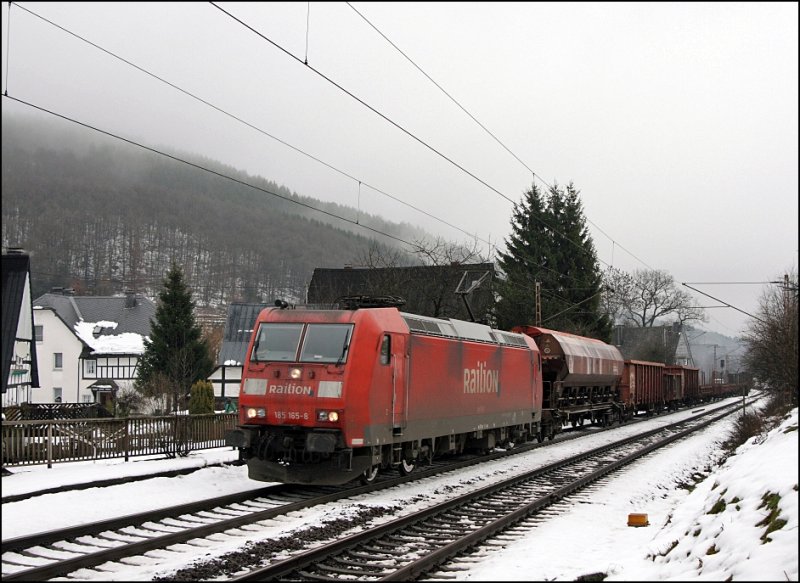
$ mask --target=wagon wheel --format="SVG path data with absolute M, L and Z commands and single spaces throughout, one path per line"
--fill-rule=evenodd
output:
M 403 459 L 400 463 L 399 467 L 399 471 L 401 475 L 405 476 L 410 474 L 416 467 L 416 460 L 409 460 Z
M 373 483 L 377 477 L 379 469 L 379 465 L 376 464 L 365 470 L 360 476 L 360 480 L 363 485 L 367 485 Z

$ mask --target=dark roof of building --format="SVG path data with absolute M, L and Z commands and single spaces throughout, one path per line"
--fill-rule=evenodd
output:
M 6 392 L 12 359 L 13 361 L 18 328 L 21 317 L 29 318 L 30 322 L 31 338 L 27 340 L 31 341 L 31 376 L 32 386 L 38 387 L 38 369 L 33 334 L 33 314 L 21 314 L 25 294 L 30 292 L 30 256 L 23 253 L 3 253 L 2 258 L 2 293 L 0 299 L 2 307 L 2 392 Z
M 467 291 L 473 282 L 478 282 L 484 274 L 489 276 L 466 297 L 477 320 L 483 319 L 493 304 L 492 283 L 496 275 L 494 263 L 458 264 L 442 266 L 421 266 L 374 268 L 316 268 L 309 285 L 307 301 L 311 304 L 335 304 L 341 297 L 355 296 L 402 297 L 406 303 L 400 307 L 402 311 L 425 316 L 469 320 L 469 314 L 461 297 L 455 290 Z
M 273 306 L 275 304 L 247 303 L 232 303 L 228 307 L 223 339 L 218 358 L 218 364 L 223 366 L 226 362 L 233 361 L 239 363 L 243 362 L 254 324 L 259 313 L 265 308 Z
M 99 334 L 116 335 L 127 333 L 134 333 L 144 336 L 149 336 L 151 328 L 151 319 L 155 318 L 156 305 L 150 300 L 139 295 L 105 296 L 82 296 L 66 295 L 62 293 L 46 293 L 35 300 L 33 306 L 53 309 L 66 325 L 74 332 L 76 323 L 81 321 L 90 322 L 110 321 L 118 323 L 115 328 L 103 328 Z

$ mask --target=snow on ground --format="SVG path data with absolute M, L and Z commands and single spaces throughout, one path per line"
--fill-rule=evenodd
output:
M 604 480 L 580 496 L 563 502 L 566 513 L 539 524 L 516 542 L 479 550 L 473 567 L 458 574 L 457 580 L 573 580 L 579 576 L 603 571 L 609 580 L 781 580 L 798 580 L 798 422 L 796 409 L 776 430 L 746 443 L 719 468 L 720 448 L 733 422 L 717 422 L 700 436 L 684 439 Z M 244 466 L 205 467 L 191 474 L 173 478 L 156 478 L 124 485 L 39 496 L 31 499 L 3 505 L 2 528 L 3 539 L 209 497 L 262 487 L 266 484 L 249 480 Z M 219 537 L 219 545 L 204 550 L 198 560 L 228 552 L 254 540 L 286 536 L 293 531 L 350 514 L 360 506 L 398 506 L 410 512 L 451 496 L 451 492 L 481 488 L 501 474 L 519 474 L 554 460 L 642 430 L 642 423 L 597 433 L 593 439 L 558 442 L 523 455 L 442 476 L 292 514 L 292 518 L 269 522 L 261 531 L 250 529 Z M 228 448 L 192 452 L 188 458 L 74 463 L 13 469 L 14 475 L 2 477 L 3 496 L 70 483 L 235 460 L 237 454 Z M 87 573 L 86 580 L 148 580 L 157 575 L 164 575 L 186 563 L 186 556 L 168 554 L 146 566 L 119 565 L 114 574 Z M 648 513 L 650 526 L 638 528 L 627 527 L 628 513 Z M 656 427 L 690 414 L 685 411 L 641 422 Z M 768 518 L 773 526 L 785 521 L 781 528 L 766 535 Z

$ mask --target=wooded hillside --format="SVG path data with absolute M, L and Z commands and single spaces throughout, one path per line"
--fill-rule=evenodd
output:
M 3 115 L 2 139 L 2 247 L 21 247 L 31 254 L 33 298 L 55 287 L 73 287 L 77 293 L 108 295 L 130 289 L 154 298 L 173 259 L 182 267 L 199 306 L 223 306 L 232 301 L 271 301 L 277 297 L 303 302 L 314 267 L 341 267 L 366 255 L 367 248 L 384 245 L 365 236 L 360 228 L 253 188 L 109 138 L 90 136 L 85 129 Z M 183 152 L 175 155 L 264 190 L 344 217 L 356 217 L 356 209 L 299 196 L 288 188 L 207 159 L 199 159 Z M 395 224 L 361 213 L 360 222 L 408 240 L 426 235 L 408 224 Z

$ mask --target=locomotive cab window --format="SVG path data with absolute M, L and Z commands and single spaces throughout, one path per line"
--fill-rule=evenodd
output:
M 256 361 L 295 361 L 302 331 L 304 324 L 289 324 L 267 323 L 261 325 L 253 349 L 251 360 Z
M 313 363 L 335 363 L 339 364 L 346 362 L 353 326 L 349 324 L 309 324 L 303 343 L 299 361 Z

